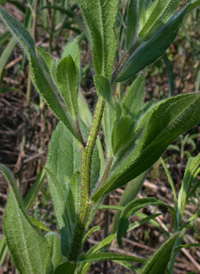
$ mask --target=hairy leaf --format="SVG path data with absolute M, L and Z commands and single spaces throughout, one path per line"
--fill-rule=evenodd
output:
M 10 184 L 10 192 L 8 198 L 4 217 L 3 222 L 4 233 L 6 238 L 6 242 L 12 257 L 14 263 L 16 267 L 21 274 L 25 274 L 46 273 L 47 266 L 49 258 L 50 252 L 49 246 L 46 240 L 35 228 L 30 221 L 29 218 L 24 209 L 22 201 L 16 187 L 14 178 L 10 172 L 5 166 L 1 165 L 1 170 L 6 178 Z
M 188 93 L 190 94 L 181 95 L 164 101 L 154 106 L 151 110 L 151 114 L 147 124 L 145 127 L 145 131 L 141 139 L 133 150 L 129 154 L 122 163 L 119 164 L 108 179 L 100 189 L 93 195 L 92 200 L 97 200 L 104 195 L 125 184 L 138 176 L 156 162 L 171 142 L 179 135 L 196 125 L 200 120 L 200 97 L 199 93 Z
M 139 15 L 139 1 L 137 0 L 130 0 L 129 3 L 128 9 L 127 24 L 126 42 L 126 46 L 128 50 L 136 41 L 138 37 L 139 27 L 140 20 Z
M 93 59 L 95 70 L 97 75 L 106 76 L 110 81 L 116 52 L 117 46 L 117 41 L 114 30 L 116 18 L 118 10 L 118 6 L 119 0 L 104 0 L 106 1 L 98 0 L 77 0 L 82 10 L 85 19 L 91 34 Z
M 78 113 L 78 95 L 79 77 L 75 62 L 71 56 L 67 56 L 60 61 L 57 66 L 56 78 L 59 89 L 64 99 L 70 113 L 74 120 L 76 121 L 76 117 Z
M 57 267 L 54 273 L 55 274 L 73 274 L 75 273 L 76 265 L 75 263 L 67 262 L 64 263 Z
M 50 247 L 50 259 L 48 267 L 49 269 L 49 274 L 52 272 L 50 272 L 51 270 L 53 271 L 60 265 L 64 258 L 63 257 L 61 251 L 61 244 L 58 233 L 53 232 L 49 232 L 45 237 L 46 238 L 48 243 Z
M 116 81 L 120 82 L 125 80 L 134 75 L 148 65 L 152 63 L 163 54 L 175 38 L 183 19 L 186 12 L 186 7 L 183 10 L 175 15 L 160 29 L 148 40 L 141 43 L 137 48 L 130 56 L 120 71 L 117 76 Z
M 167 265 L 170 259 L 172 250 L 175 242 L 179 234 L 177 234 L 179 233 L 175 234 L 166 241 L 156 252 L 147 263 L 143 269 L 142 268 L 141 274 L 164 274 L 167 267 Z

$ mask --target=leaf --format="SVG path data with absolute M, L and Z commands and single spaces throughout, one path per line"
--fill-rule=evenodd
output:
M 76 65 L 77 68 L 80 75 L 80 54 L 78 42 L 79 42 L 79 37 L 78 37 L 76 38 L 67 44 L 62 54 L 62 58 L 60 59 L 63 59 L 69 56 L 71 56 Z
M 3 235 L 0 241 L 0 269 L 3 264 L 8 251 L 8 248 L 6 244 L 5 236 Z
M 140 31 L 139 36 L 142 40 L 146 40 L 148 39 L 170 19 L 176 11 L 179 6 L 181 1 L 179 0 L 167 0 L 165 1 L 154 1 L 147 14 L 148 18 L 145 20 L 145 24 L 142 27 Z
M 166 207 L 171 211 L 174 221 L 174 225 L 176 228 L 176 213 L 174 209 L 172 207 L 165 203 L 155 198 L 140 198 L 142 199 L 137 199 L 132 201 L 126 205 L 126 206 L 121 213 L 119 222 L 117 234 L 117 238 L 119 245 L 122 245 L 122 236 L 125 235 L 129 227 L 129 222 L 128 218 L 140 209 L 148 205 L 161 205 Z
M 164 274 L 171 256 L 171 253 L 173 249 L 174 244 L 176 240 L 179 235 L 180 234 L 176 233 L 167 240 L 156 252 L 147 263 L 143 269 L 142 268 L 141 274 Z
M 47 52 L 40 48 L 37 48 L 37 52 L 40 58 L 43 62 L 45 65 L 49 73 L 54 77 L 54 66 L 55 62 L 53 57 Z
M 122 105 L 125 110 L 127 115 L 129 114 L 134 117 L 135 116 L 136 116 L 141 109 L 142 105 L 144 101 L 145 89 L 145 81 L 144 76 L 142 73 L 133 83 L 130 88 L 129 88 L 127 93 L 124 97 L 122 101 Z
M 141 263 L 144 263 L 145 260 L 144 259 L 132 256 L 118 254 L 112 253 L 106 252 L 108 253 L 87 254 L 83 255 L 80 256 L 78 261 L 79 263 L 84 262 L 104 261 L 119 260 L 125 261 L 129 261 Z
M 125 206 L 130 202 L 135 199 L 137 195 L 141 189 L 148 172 L 148 170 L 147 170 L 136 178 L 128 183 L 124 192 L 120 199 L 119 206 L 125 207 L 123 206 Z M 116 232 L 117 229 L 120 216 L 120 212 L 116 212 L 112 231 L 113 233 Z
M 25 206 L 27 210 L 28 211 L 29 211 L 35 200 L 37 196 L 43 185 L 45 178 L 45 170 L 42 170 L 42 171 L 39 175 L 32 187 L 30 189 L 27 195 L 25 196 L 24 201 Z
M 71 218 L 74 228 L 77 223 L 79 213 L 80 209 L 80 195 L 81 191 L 80 184 L 80 174 L 79 172 L 75 172 L 72 177 L 69 183 L 69 190 L 67 204 L 68 210 L 70 213 Z
M 139 16 L 139 1 L 137 0 L 130 0 L 128 6 L 127 24 L 126 42 L 126 46 L 128 50 L 131 46 L 133 46 L 136 41 L 138 37 L 140 19 Z
M 175 248 L 175 252 L 177 252 L 183 248 L 195 247 L 199 247 L 200 245 L 200 243 L 190 243 L 192 244 L 187 244 L 181 245 Z
M 60 61 L 57 66 L 56 77 L 58 86 L 61 93 L 64 99 L 68 109 L 74 121 L 76 121 L 76 117 L 78 113 L 78 103 L 77 99 L 78 95 L 79 77 L 75 62 L 71 56 L 67 56 Z
M 74 274 L 76 269 L 76 264 L 74 263 L 68 262 L 66 262 L 57 267 L 54 273 L 55 274 Z
M 16 39 L 13 37 L 9 42 L 6 47 L 2 53 L 0 57 L 0 81 L 1 79 L 2 78 L 4 69 L 9 59 L 11 54 L 12 54 L 13 50 L 17 43 Z
M 17 21 L 11 16 L 0 6 L 0 14 L 3 20 L 8 27 L 10 31 L 18 40 L 21 45 L 25 50 L 28 55 L 30 62 L 30 66 L 32 77 L 33 82 L 37 90 L 45 100 L 49 106 L 53 111 L 56 115 L 63 123 L 77 140 L 79 140 L 78 134 L 72 119 L 69 114 L 65 107 L 63 99 L 59 96 L 59 92 L 53 81 L 50 74 L 46 73 L 41 66 L 38 59 L 36 55 L 35 49 L 34 42 L 30 34 L 27 30 L 21 23 Z
M 175 38 L 178 30 L 179 29 L 183 19 L 186 12 L 186 7 L 183 10 L 175 15 L 160 29 L 147 41 L 142 42 L 137 48 L 130 56 L 116 77 L 116 81 L 119 82 L 123 81 L 134 75 L 144 68 L 152 63 L 163 54 Z
M 119 0 L 107 0 L 102 2 L 101 0 L 77 0 L 80 6 L 89 29 L 91 35 L 93 60 L 96 74 L 106 77 L 110 81 L 116 52 L 117 48 L 117 41 L 114 29 L 115 25 L 118 8 Z
M 68 194 L 67 183 L 65 189 L 62 188 L 60 183 L 57 179 L 55 175 L 50 169 L 46 168 L 48 179 L 50 192 L 54 207 L 56 217 L 61 233 L 61 246 L 62 254 L 66 257 L 69 253 L 70 249 L 70 245 L 72 241 L 73 235 L 73 225 L 71 219 L 70 221 L 70 216 L 67 207 L 68 203 L 67 202 Z
M 186 167 L 183 180 L 181 186 L 178 198 L 178 206 L 181 217 L 182 216 L 184 212 L 185 208 L 185 206 L 189 197 L 187 196 L 191 194 L 190 193 L 191 187 L 196 177 L 200 172 L 200 152 L 196 157 L 192 158 L 194 157 L 189 158 Z
M 200 97 L 199 93 L 188 93 L 190 94 L 181 95 L 164 101 L 156 105 L 152 108 L 150 117 L 145 128 L 142 138 L 135 147 L 123 161 L 118 165 L 102 187 L 101 186 L 91 198 L 94 201 L 98 200 L 99 198 L 108 193 L 132 180 L 138 176 L 153 165 L 159 158 L 168 146 L 179 135 L 196 125 L 200 120 Z
M 106 145 L 107 158 L 111 157 L 112 155 L 112 147 L 111 143 L 112 137 L 111 139 L 114 124 L 115 118 L 116 120 L 116 115 L 115 110 L 112 105 L 111 105 L 106 102 L 103 115 L 102 124 L 104 132 Z
M 132 224 L 130 224 L 127 230 L 127 232 L 128 232 L 138 227 L 139 227 L 139 226 L 151 221 L 152 220 L 153 220 L 162 214 L 153 214 L 151 215 L 146 217 L 140 220 L 136 221 Z
M 1 165 L 1 170 L 9 182 L 11 187 L 10 190 L 5 211 L 5 215 L 3 221 L 4 234 L 6 238 L 6 241 L 14 263 L 16 267 L 21 274 L 25 274 L 46 273 L 47 265 L 49 257 L 50 251 L 48 244 L 45 238 L 34 228 L 29 219 L 23 208 L 22 201 L 15 187 L 15 183 L 11 173 L 7 168 Z
M 187 8 L 187 14 L 189 12 L 196 7 L 200 5 L 200 0 L 193 0 L 193 2 L 192 0 L 190 4 Z
M 81 171 L 81 158 L 80 151 L 77 145 L 75 138 L 73 138 L 69 132 L 64 126 L 62 123 L 59 123 L 56 128 L 52 136 L 49 148 L 49 152 L 47 162 L 47 166 L 55 175 L 61 186 L 62 191 L 65 191 L 66 187 L 66 181 L 65 177 L 67 176 L 70 180 L 72 176 L 76 171 Z
M 112 105 L 113 104 L 112 101 L 112 95 L 111 86 L 107 78 L 106 78 L 102 76 L 95 75 L 94 80 L 94 81 L 98 94 L 104 98 L 108 103 Z
M 89 237 L 95 232 L 101 230 L 101 227 L 99 226 L 95 226 L 91 228 L 85 235 L 82 241 L 83 245 L 84 245 L 84 244 Z
M 50 265 L 52 265 L 53 269 L 51 270 L 54 270 L 60 265 L 63 260 L 63 257 L 61 251 L 61 244 L 58 233 L 53 232 L 49 232 L 45 237 L 47 239 L 48 245 L 49 243 L 51 253 L 50 254 Z

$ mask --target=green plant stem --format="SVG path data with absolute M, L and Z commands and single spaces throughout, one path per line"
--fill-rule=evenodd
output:
M 82 157 L 81 180 L 81 194 L 80 211 L 78 221 L 74 234 L 70 252 L 69 256 L 69 260 L 73 261 L 77 261 L 80 252 L 82 247 L 82 240 L 84 236 L 85 232 L 85 224 L 87 223 L 87 219 L 92 206 L 90 199 L 90 181 L 91 167 L 92 157 L 93 151 L 99 130 L 103 114 L 104 106 L 104 101 L 102 97 L 99 97 L 93 119 L 93 123 L 92 125 L 84 148 L 82 148 Z

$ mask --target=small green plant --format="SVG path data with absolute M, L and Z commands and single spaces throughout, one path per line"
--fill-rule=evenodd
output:
M 45 227 L 36 222 L 29 216 L 24 202 L 21 198 L 12 175 L 8 169 L 1 164 L 1 169 L 10 184 L 10 193 L 7 202 L 3 224 L 6 242 L 16 268 L 22 274 L 41 274 L 87 273 L 91 262 L 98 261 L 113 260 L 139 273 L 148 273 L 160 274 L 165 272 L 174 247 L 181 236 L 176 211 L 167 204 L 154 198 L 146 198 L 132 201 L 123 208 L 117 206 L 117 210 L 122 210 L 119 221 L 115 223 L 117 229 L 98 244 L 84 253 L 83 248 L 85 242 L 92 233 L 101 228 L 95 227 L 89 228 L 92 220 L 105 197 L 112 191 L 130 182 L 150 168 L 157 161 L 168 146 L 174 139 L 200 122 L 200 94 L 197 92 L 185 94 L 156 103 L 154 101 L 144 104 L 145 82 L 144 76 L 140 74 L 130 87 L 125 96 L 120 100 L 114 96 L 114 88 L 117 83 L 135 76 L 144 68 L 162 55 L 174 39 L 186 13 L 198 5 L 200 1 L 189 2 L 183 9 L 177 12 L 180 2 L 172 0 L 162 1 L 132 0 L 127 3 L 127 22 L 126 45 L 125 53 L 120 62 L 114 68 L 114 64 L 118 43 L 115 33 L 115 24 L 118 11 L 119 0 L 78 0 L 90 36 L 95 73 L 94 82 L 98 96 L 98 102 L 92 119 L 87 106 L 79 91 L 81 69 L 80 62 L 80 53 L 77 38 L 66 46 L 60 60 L 55 60 L 52 56 L 41 49 L 36 47 L 32 38 L 26 28 L 12 17 L 0 6 L 0 12 L 1 18 L 26 52 L 30 62 L 30 70 L 35 87 L 58 118 L 59 122 L 51 140 L 47 162 L 45 169 L 48 178 L 49 188 L 60 233 L 50 232 L 45 235 L 40 231 Z M 106 247 L 117 237 L 118 243 L 122 245 L 122 237 L 127 231 L 135 228 L 138 224 L 129 225 L 128 217 L 148 204 L 165 206 L 171 211 L 174 222 L 175 232 L 169 238 L 157 251 L 148 262 L 140 258 L 101 251 Z M 101 124 L 104 132 L 106 145 L 106 159 L 105 159 L 98 134 Z M 140 224 L 155 219 L 156 215 L 142 217 Z M 139 269 L 126 262 L 147 263 Z

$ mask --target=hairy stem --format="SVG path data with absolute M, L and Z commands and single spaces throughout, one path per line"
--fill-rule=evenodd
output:
M 82 153 L 81 184 L 81 197 L 80 210 L 78 222 L 76 226 L 69 256 L 69 260 L 76 261 L 81 250 L 82 246 L 82 240 L 84 236 L 85 232 L 85 225 L 87 221 L 88 216 L 91 209 L 90 194 L 90 181 L 91 167 L 92 157 L 93 151 L 99 130 L 103 114 L 104 106 L 104 101 L 102 97 L 99 97 L 93 119 L 93 123 L 90 130 L 87 140 L 85 148 L 82 149 Z

